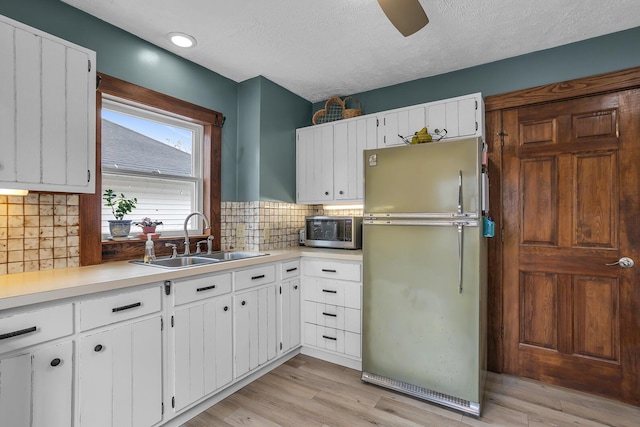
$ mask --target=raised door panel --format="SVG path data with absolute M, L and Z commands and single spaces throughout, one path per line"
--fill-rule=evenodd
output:
M 291 335 L 290 333 L 291 325 L 290 321 L 291 315 L 290 290 L 291 292 L 290 281 L 286 282 L 283 282 L 280 288 L 281 289 L 280 296 L 281 301 L 280 305 L 281 323 L 280 327 L 281 347 L 282 352 L 287 352 L 291 347 Z
M 25 427 L 30 426 L 31 414 L 31 397 L 32 393 L 31 368 L 31 354 L 27 353 L 3 359 L 0 359 L 0 420 L 8 426 Z
M 33 412 L 32 427 L 67 427 L 72 425 L 73 346 L 73 342 L 69 341 L 64 343 L 43 348 L 34 352 L 32 361 L 33 377 L 33 396 L 32 400 Z
M 132 427 L 132 406 L 133 398 L 131 383 L 135 380 L 133 371 L 132 356 L 133 346 L 132 327 L 128 325 L 116 328 L 112 330 L 112 339 L 113 345 L 112 350 L 113 398 L 113 426 Z
M 216 388 L 218 389 L 232 381 L 233 377 L 233 360 L 232 313 L 232 299 L 230 295 L 216 299 L 215 306 L 215 322 L 216 334 L 214 353 L 215 351 L 215 366 Z
M 131 390 L 132 400 L 130 404 L 132 408 L 132 427 L 149 427 L 162 420 L 162 386 L 163 382 L 162 369 L 162 345 L 161 318 L 160 316 L 132 324 L 131 338 L 132 342 L 131 363 L 132 367 Z
M 352 160 L 350 157 L 351 153 L 350 146 L 350 122 L 343 122 L 334 124 L 334 142 L 333 153 L 334 157 L 333 161 L 334 173 L 334 192 L 336 200 L 347 199 L 350 197 L 349 191 L 352 186 L 351 179 L 352 170 L 350 161 Z
M 271 360 L 275 358 L 277 354 L 277 313 L 276 290 L 276 286 L 273 285 L 266 288 L 267 300 L 267 360 Z
M 364 200 L 364 150 L 375 149 L 377 144 L 378 120 L 376 117 L 369 117 L 360 119 L 355 122 L 356 130 L 356 177 L 357 181 L 356 190 L 356 199 Z
M 0 21 L 0 59 L 0 76 L 4 76 L 0 79 L 0 117 L 0 141 L 3 141 L 2 146 L 2 157 L 0 160 L 0 181 L 15 181 L 16 177 L 15 172 L 16 167 L 15 160 L 16 155 L 15 138 L 16 108 L 14 93 L 15 71 L 15 57 L 14 32 L 13 27 Z
M 458 103 L 458 116 L 459 136 L 469 136 L 476 135 L 479 129 L 480 124 L 478 123 L 483 121 L 483 118 L 477 116 L 478 107 L 479 101 L 474 97 L 474 98 L 461 99 Z
M 252 329 L 255 329 L 257 336 L 257 323 L 254 328 L 251 319 L 256 317 L 251 315 L 252 300 L 251 295 L 255 295 L 254 291 L 234 296 L 234 306 L 235 328 L 234 342 L 235 350 L 235 377 L 237 378 L 245 374 L 250 370 L 251 349 L 251 335 Z
M 314 138 L 314 128 L 298 129 L 296 148 L 296 155 L 297 201 L 300 203 L 312 200 L 314 176 L 314 154 L 313 150 Z
M 41 179 L 40 173 L 41 169 L 41 107 L 41 86 L 40 73 L 41 69 L 40 38 L 22 29 L 15 29 L 15 53 L 16 63 L 15 80 L 16 120 L 15 124 L 16 134 L 16 178 L 19 183 L 39 183 Z
M 113 427 L 113 405 L 112 398 L 113 394 L 112 331 L 106 331 L 81 338 L 79 354 L 79 395 L 80 425 L 84 427 Z
M 333 126 L 323 126 L 316 132 L 320 135 L 319 144 L 317 137 L 314 148 L 316 156 L 314 160 L 317 172 L 316 177 L 319 184 L 319 188 L 317 188 L 317 193 L 318 200 L 327 201 L 333 200 L 334 196 L 333 189 L 334 177 L 333 160 L 334 162 L 333 151 Z
M 300 281 L 299 277 L 289 282 L 290 289 L 290 294 L 289 298 L 290 304 L 290 326 L 289 330 L 290 336 L 290 349 L 300 345 L 301 337 L 301 326 L 302 322 L 301 315 L 301 302 Z
M 446 104 L 444 103 L 435 102 L 427 106 L 427 127 L 430 134 L 438 133 L 447 127 L 446 114 Z M 446 136 L 449 136 L 448 132 Z
M 67 85 L 66 76 L 67 68 L 65 46 L 47 39 L 42 39 L 42 69 L 47 71 L 41 74 L 42 88 L 42 111 L 46 113 L 42 117 L 42 183 L 63 185 L 67 183 L 67 170 L 71 169 L 69 165 L 78 165 L 77 159 L 71 159 L 75 154 L 72 150 L 68 150 L 67 141 L 73 141 L 73 135 L 67 135 L 66 96 L 66 91 L 74 86 L 72 80 L 70 86 Z M 86 136 L 83 140 L 83 150 L 86 154 Z M 74 120 L 75 116 L 70 116 L 70 123 Z M 86 156 L 81 162 L 86 163 Z M 84 99 L 86 109 L 86 93 Z M 87 115 L 80 112 L 81 117 Z
M 174 314 L 174 344 L 175 348 L 174 359 L 174 383 L 175 409 L 180 410 L 196 399 L 192 397 L 192 393 L 190 385 L 192 365 L 190 360 L 192 351 L 191 346 L 191 328 L 196 326 L 192 326 L 190 322 L 190 313 L 192 309 L 186 308 L 184 309 L 176 310 Z
M 269 353 L 268 340 L 270 329 L 269 321 L 268 292 L 268 288 L 262 288 L 257 291 L 258 315 L 258 353 L 257 365 L 261 365 L 267 362 Z

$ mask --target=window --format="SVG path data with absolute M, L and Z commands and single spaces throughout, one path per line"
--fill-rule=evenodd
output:
M 99 87 L 96 99 L 97 106 L 98 130 L 96 137 L 96 152 L 101 154 L 102 148 L 101 115 L 103 103 L 108 111 L 111 101 L 119 100 L 126 106 L 133 106 L 152 113 L 158 113 L 167 118 L 179 119 L 181 123 L 201 126 L 202 144 L 200 156 L 201 171 L 201 196 L 202 212 L 209 218 L 211 229 L 200 235 L 196 232 L 190 233 L 191 246 L 195 251 L 195 242 L 210 234 L 214 237 L 214 250 L 220 250 L 221 157 L 223 114 L 98 72 Z M 98 264 L 105 261 L 126 260 L 142 257 L 144 248 L 140 240 L 118 241 L 102 240 L 102 213 L 103 203 L 101 190 L 102 186 L 102 168 L 101 155 L 97 158 L 96 171 L 96 194 L 80 194 L 80 265 Z M 167 243 L 176 243 L 182 246 L 182 235 L 168 236 L 164 227 L 160 239 Z M 168 181 L 182 183 L 192 178 L 182 176 L 178 173 L 173 173 Z M 156 255 L 169 255 L 171 251 L 159 242 L 156 246 Z M 129 218 L 133 219 L 141 219 L 142 210 L 136 209 Z M 128 171 L 126 175 L 138 176 L 132 171 Z M 131 156 L 131 150 L 127 147 L 125 152 Z M 128 186 L 125 195 L 129 194 Z
M 202 192 L 203 186 L 202 171 L 203 125 L 196 124 L 111 97 L 104 97 L 102 105 L 102 195 L 106 189 L 113 189 L 116 194 L 124 193 L 128 198 L 137 197 L 137 207 L 125 219 L 140 220 L 145 217 L 164 222 L 157 230 L 165 236 L 182 235 L 184 219 L 193 211 L 202 211 Z M 103 205 L 101 233 L 106 237 L 109 233 L 108 220 L 113 218 L 111 210 Z M 202 234 L 202 221 L 194 216 L 187 227 L 191 234 Z M 137 231 L 134 225 L 130 234 L 135 235 Z

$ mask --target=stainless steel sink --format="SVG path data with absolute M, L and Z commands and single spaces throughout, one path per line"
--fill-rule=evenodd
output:
M 269 254 L 263 253 L 252 252 L 232 251 L 223 251 L 219 252 L 215 252 L 210 254 L 200 254 L 196 256 L 208 259 L 214 259 L 220 261 L 227 261 L 243 259 L 264 256 Z
M 190 256 L 188 257 L 166 258 L 159 258 L 149 263 L 145 263 L 141 260 L 135 260 L 130 262 L 136 264 L 167 268 L 173 269 L 190 267 L 200 265 L 213 264 L 221 261 L 219 259 L 211 258 L 205 258 L 194 256 Z
M 145 263 L 141 260 L 130 261 L 131 263 L 173 269 L 185 268 L 194 266 L 212 264 L 220 262 L 244 259 L 268 255 L 269 254 L 264 253 L 233 251 L 222 251 L 209 254 L 200 254 L 188 256 L 179 256 L 176 258 L 159 258 L 149 263 Z

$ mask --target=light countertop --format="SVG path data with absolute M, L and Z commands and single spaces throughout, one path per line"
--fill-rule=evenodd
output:
M 291 247 L 293 248 L 262 251 L 270 255 L 265 256 L 178 269 L 167 269 L 135 264 L 125 261 L 104 263 L 99 265 L 3 275 L 0 276 L 0 311 L 27 305 L 92 294 L 99 292 L 124 288 L 156 282 L 162 282 L 179 278 L 223 271 L 231 269 L 239 269 L 268 262 L 275 262 L 298 258 L 305 256 L 341 260 L 362 261 L 362 250 L 354 250 L 325 249 L 301 247 Z

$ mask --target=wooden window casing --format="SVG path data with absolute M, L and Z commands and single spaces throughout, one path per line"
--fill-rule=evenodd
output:
M 121 242 L 103 242 L 101 238 L 102 177 L 101 172 L 101 124 L 102 94 L 109 95 L 140 104 L 168 115 L 204 126 L 203 155 L 203 213 L 208 217 L 211 227 L 207 234 L 190 236 L 191 249 L 195 251 L 195 242 L 201 240 L 211 234 L 214 238 L 214 250 L 220 250 L 221 153 L 221 133 L 224 119 L 223 114 L 104 74 L 98 73 L 99 83 L 96 100 L 96 193 L 80 195 L 80 265 L 94 265 L 105 261 L 126 260 L 143 257 L 144 242 L 140 240 Z M 179 244 L 179 251 L 183 251 L 182 244 L 184 237 L 173 236 L 168 238 L 161 238 L 156 242 L 155 249 L 158 255 L 170 254 L 170 249 L 163 245 L 168 242 Z

